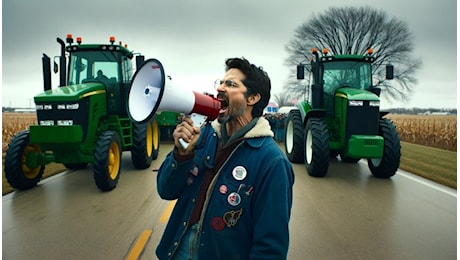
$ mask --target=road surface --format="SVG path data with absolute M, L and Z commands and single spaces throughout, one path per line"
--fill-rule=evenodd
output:
M 313 178 L 307 175 L 305 168 L 302 164 L 294 164 L 295 177 L 293 207 L 290 225 L 291 234 L 288 259 L 457 259 L 457 218 L 456 191 L 424 180 L 407 173 L 399 172 L 391 179 L 375 179 L 370 173 L 365 163 L 347 164 L 332 159 L 329 172 L 325 178 Z M 130 257 L 140 255 L 139 259 L 156 259 L 154 252 L 174 203 L 161 200 L 156 192 L 156 172 L 151 170 L 158 167 L 167 152 L 173 147 L 169 144 L 162 144 L 159 157 L 148 170 L 134 170 L 129 153 L 123 153 L 122 172 L 117 188 L 110 192 L 100 192 L 94 182 L 91 169 L 65 172 L 40 182 L 38 187 L 27 191 L 16 192 L 3 196 L 2 211 L 2 259 L 126 259 Z

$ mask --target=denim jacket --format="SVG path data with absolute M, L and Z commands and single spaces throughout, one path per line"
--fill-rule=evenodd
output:
M 273 139 L 273 134 L 266 119 L 260 117 L 255 126 L 245 134 L 244 138 L 229 155 L 210 184 L 198 227 L 199 237 L 199 259 L 286 259 L 289 242 L 289 231 L 288 226 L 291 213 L 294 176 L 291 164 Z M 160 197 L 167 200 L 177 200 L 175 206 L 156 251 L 158 259 L 171 259 L 188 227 L 188 221 L 198 194 L 201 181 L 206 168 L 212 168 L 218 144 L 221 125 L 214 120 L 212 126 L 208 124 L 202 128 L 193 159 L 178 163 L 172 151 L 168 154 L 159 170 L 157 178 L 157 187 Z

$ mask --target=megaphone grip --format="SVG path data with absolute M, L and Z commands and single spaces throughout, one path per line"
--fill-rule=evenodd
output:
M 183 149 L 187 149 L 187 148 L 189 145 L 190 144 L 186 142 L 183 138 L 179 138 L 179 142 L 181 145 Z
M 207 117 L 207 116 L 202 115 L 194 113 L 186 116 L 190 118 L 191 118 L 193 122 L 193 126 L 197 127 L 201 127 L 202 126 L 206 123 Z M 179 138 L 179 142 L 181 145 L 183 149 L 187 149 L 187 148 L 189 144 L 183 138 Z

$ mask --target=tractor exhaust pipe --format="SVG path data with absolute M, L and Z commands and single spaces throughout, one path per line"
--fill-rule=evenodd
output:
M 60 82 L 59 87 L 65 86 L 66 84 L 66 65 L 65 48 L 65 44 L 63 40 L 59 38 L 57 38 L 57 42 L 61 45 L 61 55 L 59 58 L 60 76 Z
M 44 91 L 50 90 L 51 88 L 51 71 L 50 67 L 51 62 L 49 57 L 45 54 L 43 53 L 42 61 L 43 73 L 44 87 Z

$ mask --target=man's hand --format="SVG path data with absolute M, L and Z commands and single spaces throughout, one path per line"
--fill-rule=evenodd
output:
M 184 117 L 183 121 L 177 125 L 173 133 L 174 142 L 177 149 L 180 155 L 187 155 L 192 154 L 195 146 L 200 134 L 200 128 L 194 126 L 192 119 L 188 117 Z M 190 145 L 185 149 L 183 148 L 179 141 L 181 138 Z

